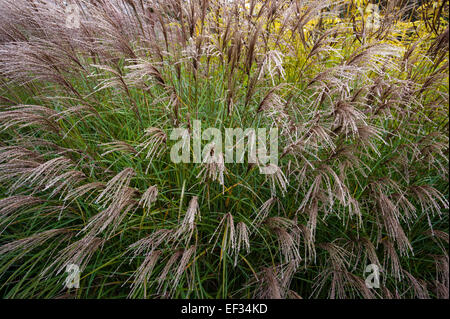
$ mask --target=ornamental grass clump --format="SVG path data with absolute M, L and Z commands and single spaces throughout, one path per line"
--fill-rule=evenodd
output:
M 6 298 L 448 298 L 449 280 L 449 181 L 448 177 L 449 53 L 448 1 L 391 1 L 189 0 L 1 0 L 0 13 L 0 292 Z M 276 130 L 275 163 L 261 160 L 260 154 L 269 152 L 253 134 L 231 140 L 233 152 L 246 148 L 241 160 L 227 161 L 227 149 L 209 133 L 229 129 Z M 67 287 L 68 269 L 79 269 L 79 285 Z M 378 282 L 368 281 L 369 269 L 379 269 Z M 175 150 L 187 153 L 187 160 L 173 161 Z M 198 138 L 195 123 L 200 123 L 203 134 Z M 181 141 L 172 135 L 178 130 Z

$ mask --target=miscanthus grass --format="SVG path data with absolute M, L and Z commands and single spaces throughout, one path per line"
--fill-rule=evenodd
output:
M 448 1 L 367 1 L 147 0 L 0 0 L 0 293 L 7 298 L 449 298 L 448 182 Z M 170 158 L 172 129 L 185 127 L 191 138 L 196 119 L 206 128 L 279 128 L 279 163 L 270 167 L 272 174 L 260 174 L 262 163 L 225 163 L 218 145 L 210 144 L 208 152 L 220 161 L 176 164 Z M 369 263 L 380 268 L 380 288 L 367 288 L 365 268 Z M 70 263 L 80 267 L 80 287 L 67 289 L 64 285 Z

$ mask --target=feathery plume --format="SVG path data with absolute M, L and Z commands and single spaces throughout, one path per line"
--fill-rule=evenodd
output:
M 191 238 L 195 228 L 195 221 L 196 219 L 200 220 L 201 218 L 198 203 L 198 197 L 194 196 L 190 201 L 184 218 L 181 224 L 178 228 L 174 234 L 174 238 L 179 239 L 183 237 L 188 243 Z
M 134 250 L 134 256 L 141 254 L 143 254 L 147 256 L 150 255 L 164 243 L 168 244 L 171 242 L 173 234 L 173 230 L 165 229 L 158 229 L 150 235 L 140 240 L 129 246 L 129 250 Z
M 203 159 L 203 167 L 197 176 L 197 178 L 203 175 L 202 180 L 204 181 L 210 179 L 213 181 L 218 181 L 220 185 L 224 186 L 224 176 L 225 168 L 224 157 L 221 151 L 217 149 L 214 143 L 209 143 L 209 149 L 206 149 L 206 155 Z
M 235 259 L 234 265 L 236 266 L 237 262 L 237 258 L 241 250 L 245 249 L 245 251 L 247 254 L 250 252 L 250 248 L 249 231 L 247 225 L 243 222 L 238 222 L 236 228 L 236 234 L 237 240 L 236 244 Z
M 146 169 L 146 175 L 148 171 L 150 166 L 150 165 L 154 158 L 158 158 L 165 149 L 161 146 L 166 143 L 167 137 L 166 133 L 162 130 L 158 128 L 154 127 L 150 127 L 145 130 L 145 141 L 138 145 L 137 147 L 139 150 L 137 154 L 138 155 L 145 151 L 146 151 L 145 159 L 149 159 L 149 163 Z
M 41 188 L 45 189 L 44 185 L 48 183 L 49 184 L 55 183 L 61 179 L 57 175 L 62 172 L 71 168 L 72 162 L 71 160 L 63 156 L 61 156 L 45 162 L 36 166 L 18 178 L 15 183 L 11 186 L 10 191 L 11 192 L 20 188 L 26 185 L 29 187 L 34 185 L 34 192 Z M 76 176 L 80 177 L 81 176 L 77 173 L 74 175 L 72 172 L 72 177 Z
M 233 217 L 231 213 L 226 213 L 228 214 L 224 214 L 219 224 L 211 237 L 209 241 L 210 242 L 216 237 L 215 243 L 211 246 L 211 252 L 215 248 L 220 237 L 220 234 L 223 229 L 224 234 L 221 247 L 221 259 L 223 258 L 222 254 L 225 252 L 230 253 L 236 252 L 236 232 Z M 217 233 L 217 238 L 216 236 Z
M 148 209 L 149 209 L 152 203 L 156 201 L 158 194 L 158 189 L 156 185 L 152 185 L 154 186 L 150 186 L 144 193 L 141 198 L 139 202 L 139 206 L 140 205 Z
M 112 141 L 114 142 L 104 143 L 100 144 L 100 146 L 110 149 L 100 155 L 104 156 L 113 152 L 121 151 L 123 152 L 127 152 L 135 154 L 137 154 L 137 151 L 132 146 L 125 142 L 121 141 Z
M 128 187 L 121 187 L 121 192 L 111 199 L 111 203 L 106 208 L 89 219 L 88 223 L 80 232 L 88 232 L 89 235 L 93 237 L 98 235 L 108 228 L 108 237 L 119 227 L 126 216 L 128 212 L 130 212 L 136 204 L 136 200 L 134 199 L 135 189 Z
M 71 237 L 72 233 L 70 230 L 63 228 L 60 229 L 50 229 L 50 230 L 35 234 L 31 236 L 11 242 L 5 244 L 0 247 L 0 254 L 3 255 L 10 252 L 15 251 L 21 250 L 21 255 L 23 255 L 42 245 L 49 240 L 50 240 L 61 235 L 65 235 L 58 240 L 59 243 Z
M 260 171 L 264 170 L 265 174 L 266 180 L 269 179 L 270 181 L 271 192 L 272 196 L 276 196 L 276 191 L 277 185 L 281 191 L 282 196 L 284 196 L 287 191 L 287 187 L 289 186 L 289 182 L 280 167 L 274 164 L 270 163 L 269 165 L 264 167 L 260 167 Z
M 99 195 L 96 199 L 95 203 L 100 204 L 103 208 L 110 203 L 119 199 L 124 196 L 125 191 L 128 187 L 131 180 L 136 174 L 132 168 L 126 168 L 116 175 L 107 183 L 105 188 Z
M 277 197 L 273 196 L 270 198 L 262 204 L 255 216 L 253 217 L 252 224 L 253 227 L 259 227 L 263 221 L 267 218 L 273 205 L 277 200 Z
M 56 272 L 58 274 L 66 269 L 66 266 L 70 264 L 74 264 L 78 266 L 82 273 L 89 262 L 94 253 L 103 245 L 105 241 L 103 239 L 87 235 L 79 240 L 66 247 L 58 253 L 55 259 L 43 272 L 44 275 L 50 270 L 55 267 L 57 267 Z
M 0 226 L 4 224 L 9 221 L 12 222 L 15 218 L 11 220 L 11 216 L 14 214 L 19 215 L 16 212 L 25 208 L 29 209 L 34 206 L 38 205 L 44 202 L 43 199 L 31 196 L 23 195 L 14 195 L 16 196 L 11 196 L 0 200 Z
M 152 274 L 154 268 L 161 254 L 161 251 L 153 251 L 147 255 L 142 263 L 139 267 L 133 274 L 134 280 L 131 286 L 131 290 L 129 296 L 133 295 L 139 287 L 146 286 L 145 284 L 149 281 Z

